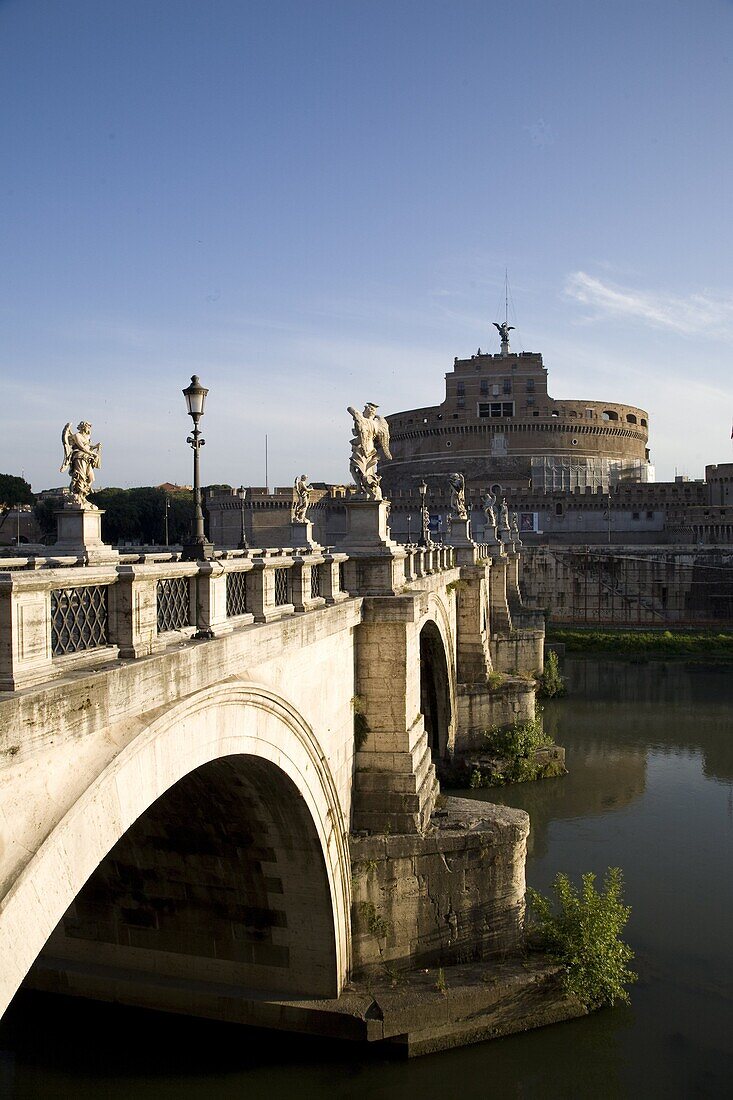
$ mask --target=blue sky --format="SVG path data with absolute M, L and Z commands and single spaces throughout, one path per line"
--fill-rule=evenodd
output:
M 314 479 L 347 479 L 350 429 L 346 405 L 371 399 L 385 412 L 438 402 L 454 356 L 499 346 L 491 322 L 502 314 L 504 268 L 510 270 L 518 348 L 544 352 L 553 396 L 628 402 L 648 409 L 657 479 L 702 475 L 705 463 L 730 461 L 733 268 L 731 237 L 733 6 L 721 0 L 620 0 L 608 3 L 467 0 L 0 0 L 0 235 L 0 365 L 7 404 L 0 470 L 25 473 L 36 489 L 60 483 L 60 432 L 66 420 L 90 419 L 104 450 L 99 485 L 191 480 L 183 388 L 194 371 L 211 390 L 205 420 L 204 481 L 262 484 L 265 431 L 269 434 L 270 484 L 288 484 L 303 469 Z

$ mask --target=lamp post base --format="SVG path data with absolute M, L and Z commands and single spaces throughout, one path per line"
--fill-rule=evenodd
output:
M 214 555 L 214 544 L 205 539 L 203 540 L 196 540 L 184 543 L 182 549 L 182 561 L 202 561 L 211 560 Z

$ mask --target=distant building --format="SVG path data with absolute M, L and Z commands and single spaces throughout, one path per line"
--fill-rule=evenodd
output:
M 468 490 L 496 483 L 509 490 L 529 489 L 549 491 L 602 490 L 621 482 L 647 483 L 655 480 L 648 447 L 648 412 L 635 406 L 590 400 L 552 398 L 548 393 L 547 372 L 540 353 L 506 351 L 497 355 L 479 352 L 467 359 L 454 359 L 453 370 L 445 375 L 445 399 L 441 404 L 388 415 L 393 460 L 380 465 L 386 495 L 417 485 L 420 480 L 441 483 L 449 472 L 457 469 L 465 475 Z

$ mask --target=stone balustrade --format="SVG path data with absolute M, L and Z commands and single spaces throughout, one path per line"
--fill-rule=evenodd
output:
M 381 559 L 323 549 L 280 548 L 218 551 L 211 561 L 185 562 L 180 550 L 143 549 L 122 554 L 111 564 L 83 565 L 76 556 L 16 556 L 0 559 L 0 691 L 13 691 L 39 684 L 74 669 L 97 666 L 111 660 L 139 658 L 190 639 L 224 634 L 238 628 L 315 610 L 351 597 L 392 592 L 431 574 L 455 568 L 455 552 L 450 546 L 423 548 L 409 546 Z

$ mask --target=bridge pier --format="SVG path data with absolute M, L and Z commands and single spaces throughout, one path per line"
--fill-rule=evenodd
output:
M 362 605 L 362 620 L 356 631 L 356 684 L 358 707 L 363 719 L 363 742 L 356 745 L 352 826 L 354 831 L 367 830 L 378 833 L 422 833 L 429 819 L 438 793 L 438 785 L 421 707 L 419 623 L 422 617 L 420 595 L 411 594 L 398 597 L 365 598 Z

